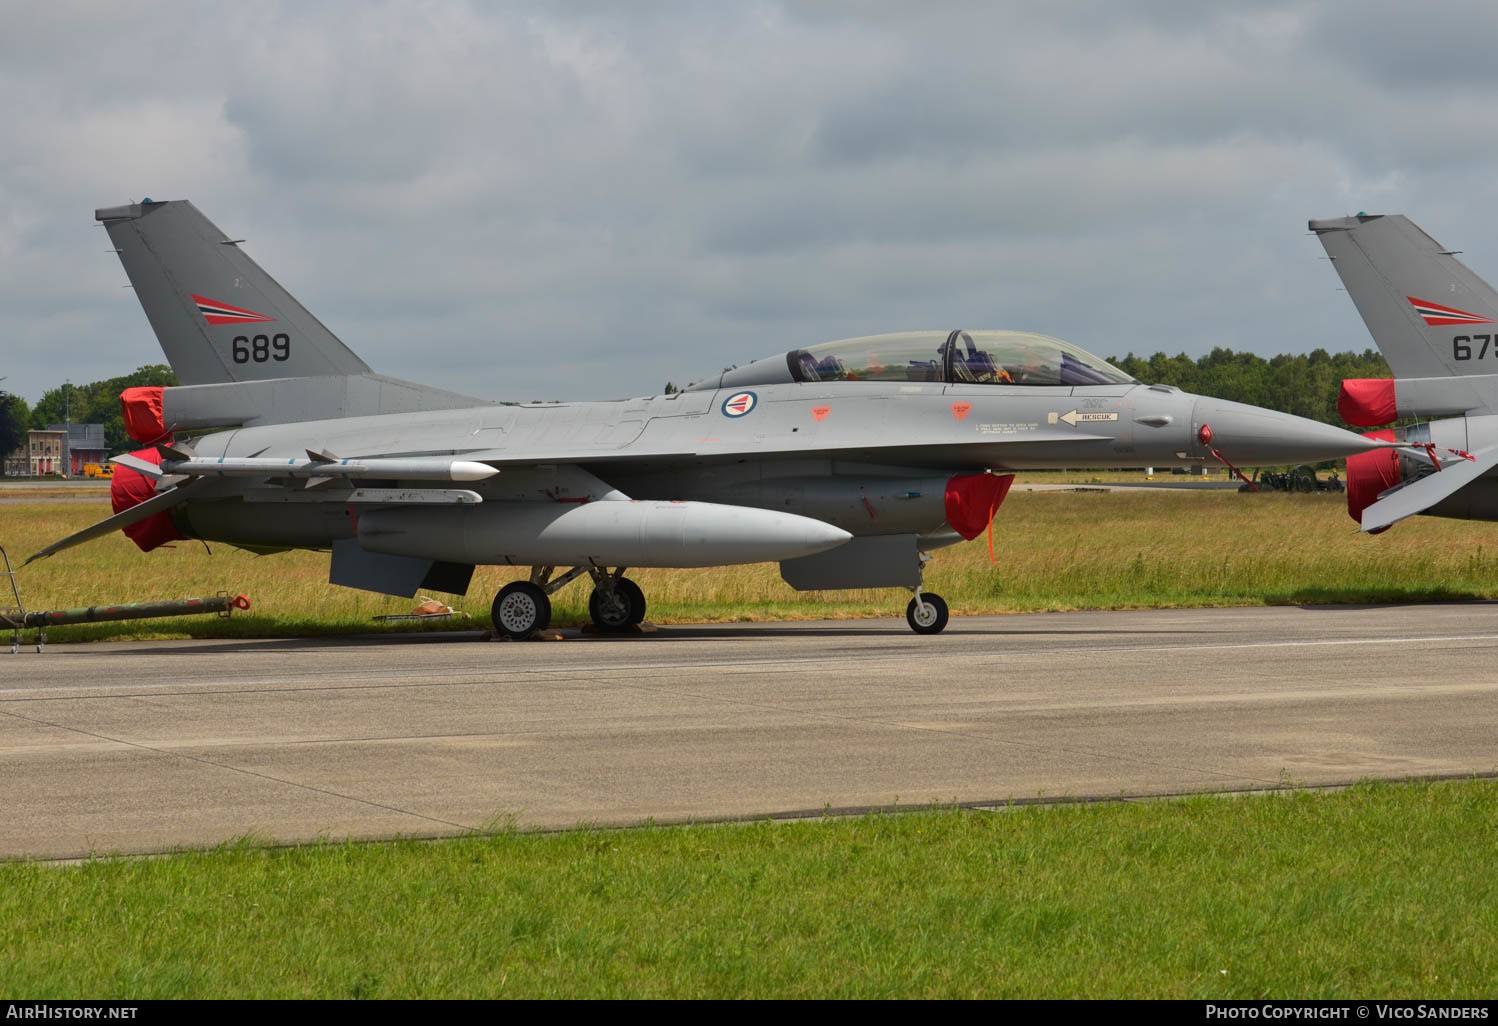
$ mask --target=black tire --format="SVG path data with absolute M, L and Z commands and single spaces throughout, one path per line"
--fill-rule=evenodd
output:
M 601 588 L 595 588 L 590 596 L 589 605 L 590 617 L 600 631 L 612 633 L 622 632 L 642 621 L 645 613 L 645 599 L 642 591 L 634 582 L 626 578 L 622 578 L 615 582 L 612 594 Z
M 647 605 L 643 592 L 635 582 L 627 578 L 621 578 L 615 585 L 616 589 L 628 595 L 630 606 L 630 624 L 635 625 L 641 623 L 645 617 Z
M 630 619 L 631 608 L 628 594 L 622 589 L 607 590 L 596 586 L 589 597 L 589 611 L 591 619 L 600 632 L 617 633 L 627 630 L 631 624 Z
M 906 615 L 908 624 L 913 631 L 919 634 L 938 634 L 948 625 L 949 611 L 946 602 L 938 595 L 928 592 L 921 595 L 927 610 L 921 615 L 920 599 L 913 598 L 907 606 Z
M 545 591 L 530 582 L 523 581 L 510 583 L 497 594 L 492 606 L 492 618 L 495 631 L 513 639 L 526 639 L 549 626 L 551 614 L 551 603 Z

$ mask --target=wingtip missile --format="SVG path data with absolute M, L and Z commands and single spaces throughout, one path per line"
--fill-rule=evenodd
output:
M 117 457 L 116 461 L 145 473 L 144 467 L 149 466 L 152 476 L 181 475 L 192 477 L 327 479 L 338 477 L 463 482 L 483 481 L 499 473 L 498 468 L 475 461 L 436 457 L 327 459 L 328 453 L 313 453 L 308 450 L 308 458 L 228 457 L 202 457 L 164 460 L 160 468 L 130 457 Z
M 452 481 L 478 481 L 487 479 L 500 473 L 498 468 L 486 464 L 473 461 L 453 461 L 451 465 Z

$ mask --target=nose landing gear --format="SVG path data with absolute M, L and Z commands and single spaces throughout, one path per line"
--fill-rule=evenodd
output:
M 906 614 L 907 623 L 913 631 L 919 634 L 938 634 L 947 626 L 949 616 L 948 606 L 939 595 L 923 590 L 923 574 L 925 565 L 931 558 L 928 553 L 920 552 L 918 556 L 919 577 L 917 583 L 911 590 L 914 596 L 907 607 Z
M 906 619 L 911 629 L 918 634 L 935 634 L 940 632 L 946 627 L 949 617 L 948 605 L 938 594 L 916 590 L 916 595 L 907 606 Z

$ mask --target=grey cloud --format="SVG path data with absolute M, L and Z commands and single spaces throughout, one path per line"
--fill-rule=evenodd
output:
M 0 46 L 0 91 L 28 98 L 0 114 L 0 322 L 5 386 L 33 398 L 60 379 L 55 353 L 66 347 L 74 376 L 103 377 L 161 357 L 90 217 L 92 208 L 146 195 L 190 198 L 379 370 L 502 399 L 600 398 L 644 391 L 822 338 L 957 324 L 1044 329 L 1106 354 L 1234 346 L 1264 353 L 1368 346 L 1367 336 L 1304 228 L 1306 218 L 1369 209 L 1406 211 L 1496 280 L 1489 116 L 1497 88 L 1473 58 L 1495 19 L 1472 4 L 1424 4 L 1421 27 L 1393 4 L 1172 2 L 695 4 L 179 5 L 17 5 Z

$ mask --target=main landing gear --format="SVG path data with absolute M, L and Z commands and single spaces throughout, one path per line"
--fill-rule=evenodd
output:
M 643 621 L 646 609 L 646 601 L 642 591 L 635 582 L 622 576 L 624 568 L 620 568 L 612 575 L 597 570 L 593 571 L 595 586 L 589 600 L 590 617 L 600 631 L 612 633 L 623 632 Z
M 554 566 L 534 567 L 528 581 L 511 583 L 502 589 L 495 598 L 492 609 L 494 630 L 512 639 L 526 639 L 549 626 L 551 615 L 551 595 L 583 575 L 590 575 L 595 585 L 589 601 L 590 617 L 601 632 L 616 633 L 625 631 L 643 621 L 646 610 L 646 599 L 637 584 L 624 576 L 625 568 L 621 567 L 612 572 L 594 566 L 576 567 L 553 579 Z
M 551 604 L 549 596 L 543 588 L 531 582 L 512 582 L 500 591 L 493 602 L 492 615 L 495 631 L 513 639 L 528 638 L 549 625 L 551 615 Z

